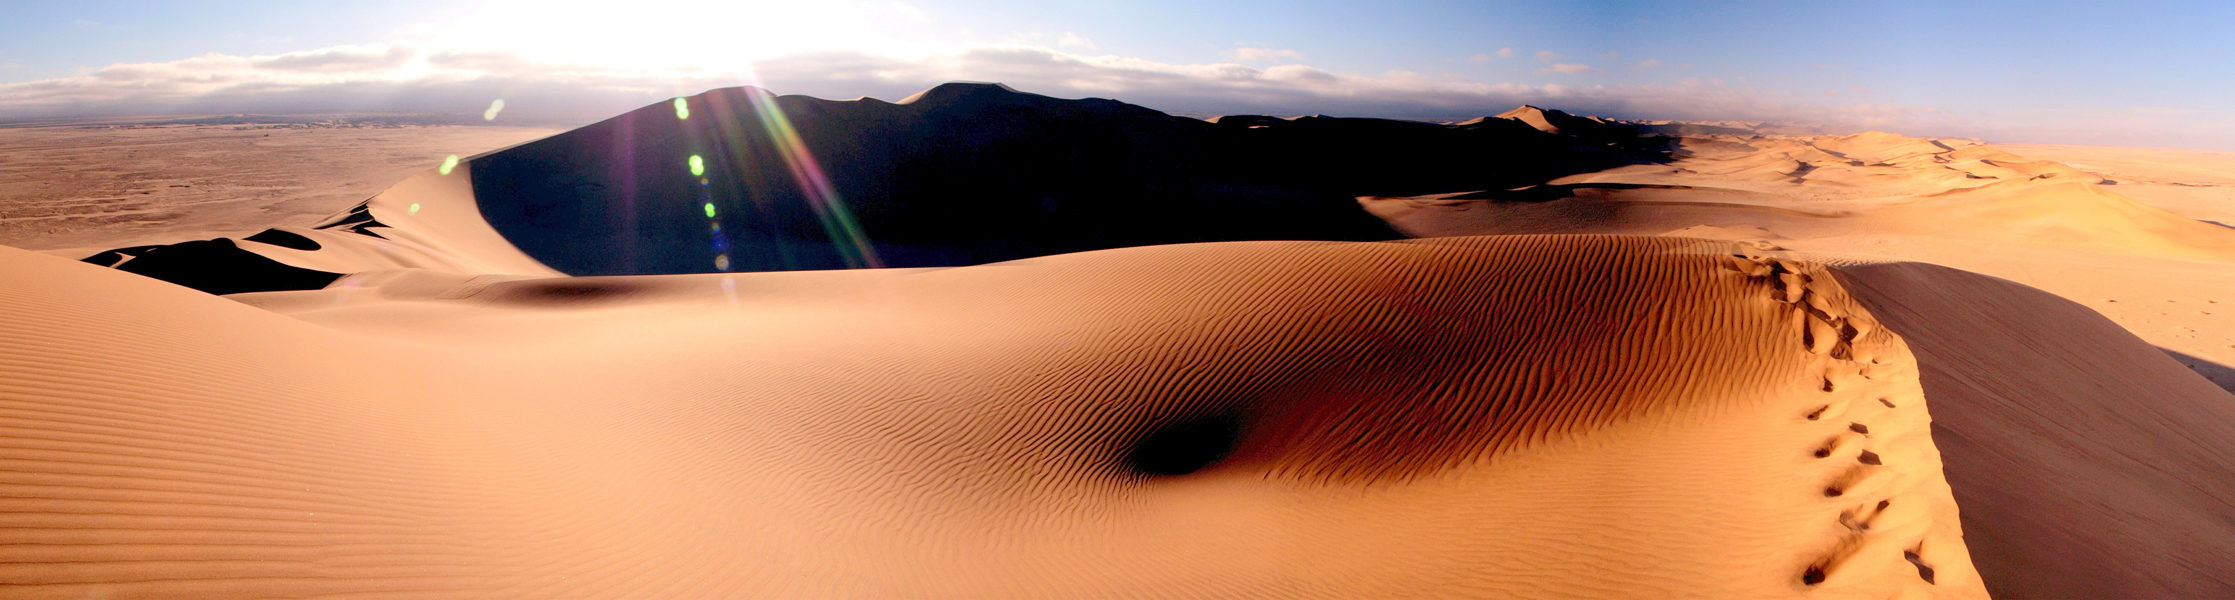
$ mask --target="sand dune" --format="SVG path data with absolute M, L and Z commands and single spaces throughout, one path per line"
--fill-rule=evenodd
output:
M 1926 396 L 1936 400 L 1935 424 L 1976 566 L 1996 594 L 2013 597 L 2215 597 L 2235 592 L 2235 560 L 2234 514 L 2234 399 L 2198 375 L 2196 365 L 2235 364 L 2235 327 L 2213 308 L 2235 291 L 2235 231 L 2126 198 L 2105 177 L 1986 145 L 1865 134 L 1837 137 L 1686 140 L 1673 163 L 1640 165 L 1558 180 L 1553 193 L 1514 202 L 1512 191 L 1362 200 L 1369 210 L 1411 235 L 1550 232 L 1667 234 L 1728 239 L 1766 248 L 1793 248 L 1850 257 L 1836 273 L 1873 313 L 1916 346 Z M 1920 259 L 1999 274 L 2058 291 L 2087 307 L 2018 284 L 1902 260 Z M 2235 372 L 2202 370 L 2235 390 Z M 2150 342 L 2124 335 L 2123 325 Z
M 2186 217 L 2235 227 L 2235 153 L 2203 150 L 2034 145 L 2003 145 L 2012 152 L 2069 165 L 2105 180 L 2120 194 Z
M 1163 243 L 1265 239 L 1375 240 L 1402 237 L 1356 204 L 1355 196 L 1518 185 L 1561 174 L 1595 171 L 1666 152 L 1658 140 L 1589 140 L 1546 134 L 1506 120 L 1455 126 L 1378 119 L 1237 117 L 1206 123 L 1103 99 L 1065 100 L 1023 93 L 995 84 L 946 84 L 893 103 L 872 99 L 832 101 L 747 88 L 721 89 L 645 108 L 565 133 L 465 159 L 448 169 L 425 172 L 313 228 L 280 228 L 321 248 L 313 253 L 258 243 L 206 271 L 266 267 L 261 259 L 335 275 L 390 268 L 422 268 L 449 272 L 598 275 L 965 265 L 1073 251 Z M 429 220 L 445 224 L 428 230 L 411 222 Z
M 1832 272 L 1886 327 L 1903 332 L 1921 367 L 1923 392 L 1934 401 L 1934 437 L 1945 453 L 1946 475 L 1963 510 L 1963 528 L 1979 569 L 2002 597 L 2222 597 L 2235 587 L 2235 536 L 2228 535 L 2235 506 L 2235 406 L 2228 394 L 2083 306 L 2007 281 L 1919 263 L 1846 266 Z M 1992 377 L 1988 373 L 2025 373 L 2024 377 Z
M 2127 190 L 2215 190 L 2206 166 L 2150 172 L 2102 151 L 2079 155 L 2158 178 L 2200 181 L 2196 187 L 2132 183 L 2058 163 L 1967 140 L 1923 140 L 1885 134 L 1810 136 L 1712 134 L 1680 138 L 1669 159 L 1559 178 L 1532 188 L 1398 197 L 1366 196 L 1361 205 L 1409 236 L 1445 236 L 1515 233 L 1591 233 L 1700 235 L 1852 257 L 1935 263 L 1989 274 L 2043 289 L 2099 311 L 2230 391 L 2235 385 L 2235 311 L 2217 308 L 2235 297 L 2235 230 L 2204 218 L 2218 209 L 2189 194 L 2159 206 L 2124 195 Z
M 1109 100 L 1057 100 L 990 84 L 947 84 L 889 104 L 719 89 L 422 173 L 331 217 L 231 238 L 120 248 L 76 262 L 0 247 L 0 522 L 32 541 L 0 546 L 0 596 L 807 597 L 2195 597 L 2234 594 L 2235 399 L 2193 371 L 2235 327 L 2213 329 L 2218 296 L 2235 299 L 2235 231 L 2119 194 L 2121 178 L 1993 145 L 1882 134 L 1791 135 L 1752 124 L 1623 123 L 1533 107 L 1450 125 L 1330 117 L 1183 119 Z
M 1525 105 L 1496 115 L 1492 118 L 1516 121 L 1542 132 L 1553 134 L 1578 135 L 1589 135 L 1601 133 L 1606 128 L 1603 122 L 1595 118 L 1573 116 L 1562 111 L 1545 109 L 1538 107 Z
M 1381 244 L 1265 243 L 1114 250 L 960 269 L 411 283 L 244 295 L 248 306 L 105 269 L 14 251 L 4 263 L 9 331 L 5 518 L 42 541 L 8 550 L 10 594 L 229 595 L 368 592 L 564 597 L 616 595 L 1039 596 L 1058 590 L 1087 595 L 1978 595 L 1908 352 L 1817 267 L 1748 254 L 1727 244 L 1658 238 L 1509 237 Z

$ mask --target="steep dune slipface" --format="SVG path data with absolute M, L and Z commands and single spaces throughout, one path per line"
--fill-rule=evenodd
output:
M 1379 240 L 1400 237 L 1352 201 L 1357 195 L 1430 193 L 1522 185 L 1661 155 L 1665 149 L 1638 137 L 1587 140 L 1545 133 L 1511 121 L 1449 125 L 1382 119 L 1237 116 L 1206 123 L 1108 99 L 1059 99 L 1016 91 L 996 84 L 949 83 L 895 102 L 779 96 L 758 88 L 727 88 L 649 106 L 595 124 L 468 161 L 480 211 L 491 225 L 528 255 L 571 275 L 610 275 L 823 269 L 868 266 L 924 267 L 975 264 L 1058 253 L 1165 243 L 1249 240 Z
M 1409 596 L 1981 596 L 1932 439 L 1913 357 L 1821 268 L 1724 243 L 1659 238 L 1520 236 L 1393 243 L 1233 243 L 1112 250 L 955 269 L 549 279 L 355 276 L 325 290 L 238 296 L 297 319 L 105 269 L 2 249 L 0 407 L 10 419 L 0 434 L 0 525 L 36 539 L 0 548 L 0 596 L 186 596 L 385 592 L 400 596 L 568 597 Z
M 1965 537 L 1989 589 L 2002 597 L 2199 598 L 2235 595 L 2235 467 L 2235 398 L 2084 306 L 2007 281 L 1918 262 L 1841 267 L 1836 276 L 1883 323 L 1902 332 L 1921 363 L 1923 390 L 1933 399 L 1935 439 L 1946 452 L 1947 478 L 1962 505 Z
M 1364 118 L 1235 116 L 1208 122 L 1105 99 L 1056 99 L 985 83 L 939 85 L 898 102 L 781 96 L 756 88 L 724 88 L 649 106 L 553 136 L 447 163 L 311 227 L 291 227 L 181 250 L 158 245 L 113 249 L 92 260 L 215 293 L 312 289 L 339 275 L 402 267 L 463 274 L 616 275 L 970 265 L 1068 252 L 1155 244 L 1247 240 L 1380 240 L 1401 237 L 1353 201 L 1362 194 L 1403 195 L 1512 187 L 1664 156 L 1666 142 L 1611 123 L 1548 111 L 1570 133 L 1552 134 L 1506 118 L 1452 125 Z M 143 255 L 205 271 L 278 270 L 269 262 L 318 272 L 244 282 L 208 282 L 178 273 L 194 269 L 131 267 Z

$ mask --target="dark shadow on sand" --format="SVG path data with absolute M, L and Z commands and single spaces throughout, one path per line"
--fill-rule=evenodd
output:
M 2221 364 L 2208 359 L 2187 354 L 2158 346 L 2158 349 L 2223 389 L 2235 394 L 2235 366 Z
M 320 289 L 339 278 L 341 274 L 294 267 L 240 248 L 230 239 L 218 238 L 158 246 L 144 246 L 106 251 L 87 258 L 83 262 L 108 266 L 213 294 Z

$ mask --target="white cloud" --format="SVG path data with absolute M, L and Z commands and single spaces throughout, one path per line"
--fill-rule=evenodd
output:
M 116 64 L 77 76 L 0 85 L 0 119 L 101 115 L 260 112 L 436 112 L 476 120 L 496 98 L 507 100 L 499 121 L 542 119 L 583 123 L 675 95 L 757 81 L 778 92 L 844 98 L 866 95 L 895 99 L 947 80 L 1001 81 L 1023 90 L 1062 97 L 1111 97 L 1175 112 L 1317 113 L 1427 118 L 1458 117 L 1495 113 L 1522 103 L 1539 103 L 1608 115 L 1733 118 L 1763 115 L 1759 106 L 1739 102 L 1751 98 L 1710 83 L 1674 89 L 1627 86 L 1530 85 L 1459 80 L 1405 72 L 1353 75 L 1295 63 L 1259 68 L 1233 63 L 1170 63 L 1120 56 L 1085 56 L 1045 47 L 1009 45 L 965 48 L 914 59 L 843 51 L 796 54 L 760 61 L 749 75 L 689 69 L 617 69 L 544 61 L 511 52 L 375 45 L 338 47 L 268 56 L 207 55 L 165 62 Z
M 1635 63 L 1630 67 L 1634 70 L 1646 70 L 1659 67 L 1662 63 L 1657 59 L 1648 59 Z
M 409 45 L 395 44 L 391 45 L 340 46 L 317 50 L 251 58 L 255 66 L 262 69 L 309 71 L 347 72 L 400 66 L 415 56 L 416 50 Z
M 1540 62 L 1548 64 L 1555 63 L 1564 58 L 1564 55 L 1548 50 L 1541 50 L 1535 53 L 1534 57 Z
M 1244 46 L 1230 51 L 1230 56 L 1236 60 L 1251 62 L 1266 62 L 1284 60 L 1300 61 L 1304 59 L 1304 55 L 1297 51 L 1285 49 L 1269 49 Z
M 1597 69 L 1585 64 L 1559 63 L 1538 70 L 1539 73 L 1578 74 L 1593 72 Z
M 1091 41 L 1072 32 L 1065 32 L 1056 43 L 1060 47 L 1076 47 L 1088 49 L 1094 49 L 1098 46 Z
M 1508 47 L 1500 49 L 1493 54 L 1476 54 L 1471 56 L 1469 60 L 1474 62 L 1485 63 L 1497 60 L 1508 59 L 1515 57 L 1515 53 L 1512 48 Z

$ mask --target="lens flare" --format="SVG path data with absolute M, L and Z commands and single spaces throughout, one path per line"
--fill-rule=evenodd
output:
M 493 101 L 491 105 L 484 111 L 484 121 L 493 121 L 496 117 L 503 109 L 505 105 L 505 101 L 501 98 Z
M 419 203 L 412 203 L 408 208 L 408 214 L 414 215 L 420 210 L 421 206 Z
M 878 267 L 882 265 L 866 235 L 855 220 L 841 197 L 779 106 L 773 100 L 773 96 L 763 91 L 747 93 L 748 100 L 753 104 L 765 130 L 770 136 L 794 179 L 800 187 L 843 261 L 851 268 Z
M 679 120 L 687 120 L 690 115 L 690 111 L 686 99 L 682 97 L 677 97 L 673 99 L 673 105 L 675 109 L 676 115 Z
M 726 272 L 731 270 L 732 261 L 729 255 L 730 241 L 722 228 L 709 179 L 704 176 L 704 162 L 702 156 L 694 154 L 688 158 L 694 175 L 698 176 L 697 199 L 704 214 L 708 221 L 711 252 L 715 255 L 713 263 L 716 271 Z
M 459 165 L 460 161 L 458 156 L 454 154 L 448 156 L 438 168 L 439 175 L 448 175 Z

